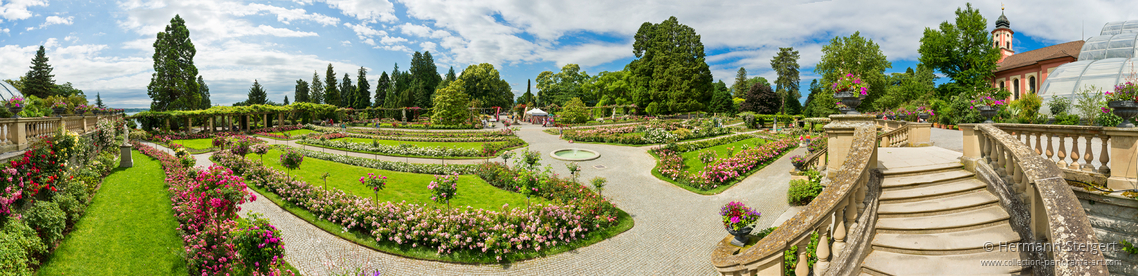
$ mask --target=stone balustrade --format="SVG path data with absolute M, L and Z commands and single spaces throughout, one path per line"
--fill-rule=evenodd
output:
M 1024 124 L 990 124 L 1011 135 L 1041 157 L 1054 163 L 1064 174 L 1065 179 L 1091 184 L 1115 190 L 1138 189 L 1138 170 L 1133 169 L 1135 165 L 1135 159 L 1138 154 L 1138 129 L 1125 129 L 1109 127 L 1091 126 L 1047 125 Z M 968 146 L 968 135 L 974 135 L 974 131 L 964 130 L 966 156 L 969 151 L 978 151 L 977 145 Z M 976 125 L 970 125 L 973 129 Z
M 1042 131 L 1052 126 L 1018 126 L 985 124 L 962 125 L 965 151 L 962 159 L 968 169 L 976 173 L 1000 199 L 1000 203 L 1012 217 L 1012 226 L 1026 243 L 1037 242 L 1080 245 L 1098 245 L 1098 240 L 1082 206 L 1064 178 L 1064 173 L 1056 162 L 1042 156 L 1039 147 L 1033 148 L 1022 142 L 1020 134 L 1009 134 L 1003 129 L 1016 130 L 1020 133 L 1066 134 L 1065 130 Z M 1038 260 L 1051 260 L 1057 262 L 1052 266 L 1033 266 L 1035 274 L 1053 275 L 1109 275 L 1101 253 L 1081 250 L 1053 250 L 1049 252 L 1035 253 L 1029 257 Z M 1089 133 L 1077 134 L 1083 137 Z
M 846 244 L 856 236 L 847 235 L 852 232 L 858 233 L 858 241 L 865 239 L 864 234 L 870 232 L 863 229 L 855 229 L 859 215 L 866 212 L 865 199 L 871 171 L 876 167 L 877 135 L 871 117 L 860 115 L 833 115 L 834 122 L 825 127 L 829 138 L 828 152 L 835 155 L 829 162 L 829 186 L 802 210 L 764 238 L 745 250 L 729 243 L 734 236 L 728 236 L 717 244 L 712 257 L 712 262 L 717 271 L 723 275 L 784 275 L 784 252 L 794 246 L 799 248 L 799 262 L 793 265 L 799 276 L 809 272 L 804 254 L 812 234 L 817 231 L 821 236 L 817 248 L 818 260 L 814 268 L 816 275 L 826 271 L 848 269 L 850 264 L 856 265 L 859 255 L 852 258 L 854 247 Z M 835 240 L 830 243 L 830 236 Z
M 924 123 L 877 119 L 873 122 L 884 132 L 882 135 L 882 147 L 917 147 L 932 146 L 931 135 L 932 123 Z
M 824 168 L 827 164 L 828 159 L 827 152 L 828 152 L 827 148 L 821 148 L 816 150 L 808 156 L 806 158 L 805 164 L 804 168 L 808 170 L 819 170 Z
M 82 134 L 94 130 L 97 122 L 103 119 L 111 119 L 121 117 L 121 114 L 112 114 L 111 115 L 81 116 L 49 117 L 25 118 L 0 118 L 0 152 L 7 152 L 23 150 L 29 147 L 30 143 L 34 142 L 47 135 L 52 135 L 56 129 L 62 127 L 70 131 Z

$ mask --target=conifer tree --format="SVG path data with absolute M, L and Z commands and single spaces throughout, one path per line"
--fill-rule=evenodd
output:
M 325 77 L 324 102 L 327 104 L 337 106 L 341 106 L 340 100 L 341 102 L 340 92 L 338 88 L 338 83 L 332 64 L 329 64 L 326 71 Z
M 22 93 L 26 95 L 33 95 L 42 98 L 52 96 L 52 92 L 55 87 L 54 76 L 52 73 L 53 69 L 48 63 L 48 59 L 45 54 L 45 48 L 41 45 L 32 61 L 30 69 L 26 74 L 24 80 Z
M 197 81 L 198 71 L 193 62 L 196 50 L 189 36 L 189 32 L 184 20 L 177 14 L 166 27 L 164 31 L 157 34 L 157 38 L 153 45 L 155 49 L 153 56 L 154 70 L 151 81 L 147 88 L 147 93 L 152 98 L 151 111 L 184 110 L 192 110 L 200 107 L 201 97 L 201 92 Z

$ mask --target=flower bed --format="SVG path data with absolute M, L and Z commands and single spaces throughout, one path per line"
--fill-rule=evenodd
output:
M 284 145 L 276 145 L 279 149 L 284 150 L 291 149 L 296 151 L 307 157 L 336 162 L 346 164 L 383 170 L 416 173 L 439 174 L 449 174 L 453 173 L 466 174 L 473 174 L 475 171 L 475 165 L 469 165 L 449 164 L 445 165 L 439 164 L 413 163 L 386 161 L 321 152 L 296 148 Z
M 564 130 L 561 135 L 563 139 L 582 142 L 598 142 L 636 145 L 647 144 L 655 144 L 694 139 L 717 136 L 730 133 L 730 129 L 721 127 L 712 127 L 712 120 L 690 120 L 681 122 L 664 122 L 654 121 L 645 125 L 641 125 L 610 127 L 601 127 L 577 130 L 573 129 Z
M 359 143 L 340 140 L 302 139 L 299 144 L 338 149 L 357 152 L 389 155 L 419 157 L 486 157 L 495 156 L 500 152 L 508 149 L 524 146 L 525 142 L 517 138 L 511 138 L 501 142 L 483 143 L 481 149 L 471 148 L 445 147 L 429 147 L 417 146 L 409 144 L 402 144 L 395 146 L 391 145 Z M 322 137 L 335 137 L 344 134 L 338 133 L 332 133 Z
M 239 228 L 237 218 L 238 205 L 257 198 L 247 190 L 244 181 L 227 168 L 216 166 L 203 170 L 188 168 L 176 157 L 157 149 L 135 141 L 134 145 L 139 151 L 160 161 L 165 172 L 175 215 L 179 222 L 178 231 L 182 234 L 185 244 L 184 255 L 192 275 L 228 275 L 232 272 L 256 270 L 262 273 L 280 274 L 279 266 L 283 263 L 283 244 L 276 236 L 248 237 L 247 232 L 266 227 L 275 231 L 275 228 L 262 221 L 251 223 L 250 228 Z M 247 241 L 251 239 L 259 239 L 268 246 L 253 249 L 241 245 L 240 241 Z M 253 260 L 267 260 L 271 261 L 265 265 Z M 273 232 L 278 236 L 280 232 Z
M 566 205 L 535 205 L 528 209 L 503 207 L 501 211 L 469 208 L 447 209 L 435 208 L 425 205 L 386 202 L 374 203 L 368 199 L 337 190 L 325 191 L 302 181 L 292 180 L 283 173 L 266 167 L 242 157 L 223 152 L 214 156 L 219 164 L 233 169 L 243 175 L 248 182 L 279 196 L 282 200 L 311 212 L 320 219 L 333 222 L 347 230 L 367 232 L 380 244 L 394 244 L 407 249 L 426 247 L 440 255 L 463 254 L 475 254 L 490 257 L 498 261 L 509 260 L 520 254 L 530 253 L 583 239 L 588 234 L 615 224 L 618 210 L 599 196 L 583 197 L 574 201 L 565 201 L 566 197 L 579 197 L 592 192 L 578 184 L 571 188 L 562 180 L 550 181 L 550 199 Z M 492 171 L 497 180 L 512 179 L 511 171 L 503 167 Z M 491 183 L 501 182 L 486 180 Z
M 507 136 L 514 136 L 514 130 L 506 128 L 495 131 L 447 131 L 443 132 L 421 131 L 409 131 L 381 129 L 349 128 L 349 132 L 364 134 L 368 134 L 380 136 L 405 136 L 428 137 L 484 137 Z M 311 125 L 306 125 L 305 127 L 313 130 L 326 132 L 331 131 L 340 131 L 340 128 L 334 128 Z
M 420 142 L 497 142 L 506 141 L 516 137 L 508 136 L 482 136 L 448 137 L 422 136 L 386 136 L 362 134 L 349 132 L 346 137 L 397 141 Z
M 713 163 L 707 165 L 701 170 L 695 173 L 689 172 L 679 149 L 690 151 L 727 143 L 730 139 L 725 138 L 711 141 L 701 141 L 702 145 L 693 145 L 677 146 L 667 145 L 655 148 L 649 151 L 659 158 L 656 172 L 667 179 L 699 191 L 709 191 L 718 189 L 722 186 L 728 186 L 770 163 L 776 160 L 782 155 L 797 146 L 795 139 L 791 138 L 785 138 L 769 142 L 757 147 L 743 149 L 727 158 L 720 158 Z

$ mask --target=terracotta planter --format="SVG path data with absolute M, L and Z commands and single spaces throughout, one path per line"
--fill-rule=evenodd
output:
M 1130 122 L 1130 119 L 1138 115 L 1138 103 L 1131 101 L 1110 101 L 1107 106 L 1112 109 L 1112 113 L 1122 118 L 1123 120 L 1120 124 L 1115 127 L 1119 128 L 1132 128 L 1136 125 Z

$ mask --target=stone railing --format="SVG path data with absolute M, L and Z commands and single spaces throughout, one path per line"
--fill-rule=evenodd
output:
M 874 120 L 876 125 L 883 131 L 887 132 L 904 127 L 910 122 L 903 121 L 891 120 L 886 120 L 878 119 Z
M 48 117 L 26 118 L 0 118 L 0 152 L 6 152 L 17 151 L 25 149 L 33 142 L 46 135 L 51 135 L 57 128 L 61 127 L 74 132 L 82 134 L 95 129 L 98 120 L 122 117 L 121 113 L 112 115 L 82 116 Z
M 1134 169 L 1136 152 L 1138 154 L 1138 129 L 1123 129 L 1110 127 L 1020 124 L 991 124 L 1011 135 L 1043 158 L 1052 162 L 1063 171 L 1066 179 L 1091 184 L 1116 190 L 1125 190 L 1138 188 L 1138 170 Z
M 808 170 L 819 170 L 827 166 L 827 152 L 828 152 L 827 148 L 821 148 L 816 150 L 808 156 L 806 158 L 805 164 L 804 168 Z
M 1064 174 L 1055 162 L 1047 159 L 1013 135 L 1007 133 L 1001 128 L 1008 127 L 988 124 L 962 125 L 964 132 L 964 155 L 962 159 L 968 169 L 976 172 L 980 179 L 988 183 L 989 187 L 1000 199 L 1000 203 L 1012 217 L 1010 221 L 1012 226 L 1021 237 L 1023 243 L 1044 243 L 1066 245 L 1091 246 L 1098 244 L 1098 240 L 1083 208 L 1064 178 Z M 1103 256 L 1098 250 L 1058 250 L 1030 253 L 1030 259 L 1056 261 L 1054 266 L 1033 266 L 1036 275 L 1108 275 Z
M 879 142 L 878 146 L 885 147 L 904 147 L 909 145 L 909 127 L 906 125 L 902 125 L 902 126 L 895 128 L 884 133 L 878 136 Z
M 866 208 L 864 202 L 871 173 L 876 163 L 876 128 L 867 118 L 855 118 L 856 122 L 836 122 L 826 126 L 833 155 L 830 166 L 835 166 L 833 162 L 841 162 L 840 168 L 830 169 L 829 184 L 814 200 L 792 218 L 785 222 L 767 236 L 745 250 L 729 243 L 735 237 L 729 236 L 719 242 L 713 251 L 712 262 L 716 270 L 723 275 L 784 275 L 784 252 L 795 246 L 798 248 L 799 262 L 793 265 L 796 271 L 805 272 L 811 270 L 807 266 L 805 254 L 811 235 L 817 231 L 820 236 L 817 246 L 817 262 L 814 268 L 815 274 L 830 270 L 843 270 L 860 259 L 858 253 L 852 253 L 856 246 L 847 246 L 847 232 L 865 233 L 865 229 L 855 229 L 850 227 Z M 860 116 L 834 115 L 838 118 L 848 116 L 852 118 Z M 829 237 L 834 237 L 834 243 L 829 243 Z M 866 236 L 858 235 L 859 240 Z

